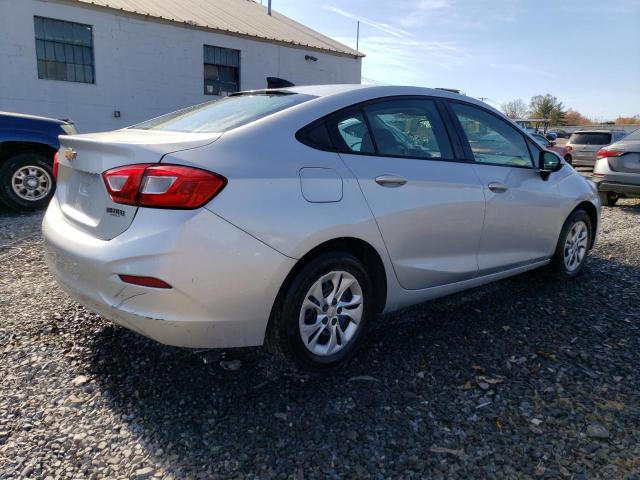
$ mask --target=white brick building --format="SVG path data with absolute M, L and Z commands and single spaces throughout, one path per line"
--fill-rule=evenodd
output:
M 276 12 L 270 17 L 265 6 L 250 0 L 0 0 L 0 110 L 73 119 L 81 132 L 117 129 L 180 108 L 210 100 L 227 91 L 266 88 L 266 77 L 273 76 L 286 79 L 298 85 L 317 83 L 361 83 L 361 54 Z

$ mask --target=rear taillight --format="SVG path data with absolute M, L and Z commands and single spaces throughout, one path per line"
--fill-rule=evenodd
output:
M 616 157 L 623 155 L 624 153 L 623 151 L 611 150 L 605 149 L 607 148 L 602 148 L 596 153 L 597 158 L 601 158 Z
M 117 203 L 157 208 L 193 209 L 201 207 L 212 199 L 226 186 L 227 179 L 217 174 L 196 168 L 176 165 L 141 164 L 115 168 L 103 173 L 104 181 L 112 200 Z
M 138 205 L 138 195 L 140 186 L 146 170 L 152 164 L 139 164 L 115 168 L 107 171 L 102 174 L 106 186 L 112 200 L 116 203 L 131 205 Z
M 53 171 L 52 169 L 53 176 L 56 180 L 57 179 L 59 167 L 59 155 L 57 151 L 54 156 L 53 163 Z
M 572 146 L 570 145 L 565 145 L 565 147 L 569 152 L 573 150 Z

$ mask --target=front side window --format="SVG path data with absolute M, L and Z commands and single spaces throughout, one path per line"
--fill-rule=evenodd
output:
M 95 84 L 92 26 L 60 20 L 35 16 L 34 21 L 38 78 L 44 79 Z
M 401 99 L 381 102 L 365 106 L 364 110 L 369 122 L 378 154 L 391 156 L 434 159 L 453 158 L 452 151 L 445 128 L 434 102 L 429 100 Z
M 451 103 L 452 108 L 460 123 L 465 133 L 475 160 L 479 163 L 520 167 L 532 167 L 533 163 L 523 135 L 505 121 L 479 108 L 467 104 Z
M 198 105 L 165 115 L 130 127 L 136 129 L 186 132 L 195 133 L 221 133 L 255 121 L 267 116 L 310 100 L 317 97 L 309 95 L 290 93 L 252 94 L 232 96 L 216 101 Z
M 226 48 L 204 45 L 204 93 L 208 95 L 225 96 L 240 90 L 240 51 Z
M 543 135 L 537 134 L 531 134 L 531 135 L 541 147 L 545 148 L 549 145 L 549 141 Z

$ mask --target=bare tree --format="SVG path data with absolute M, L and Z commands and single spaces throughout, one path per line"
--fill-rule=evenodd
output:
M 528 112 L 527 106 L 523 99 L 518 98 L 505 103 L 501 107 L 502 111 L 509 117 L 513 119 L 525 118 Z

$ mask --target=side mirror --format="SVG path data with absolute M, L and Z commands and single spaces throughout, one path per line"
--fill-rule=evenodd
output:
M 562 159 L 556 154 L 552 152 L 548 151 L 541 151 L 539 156 L 538 163 L 538 168 L 539 172 L 544 180 L 546 180 L 550 174 L 559 170 L 562 168 Z

